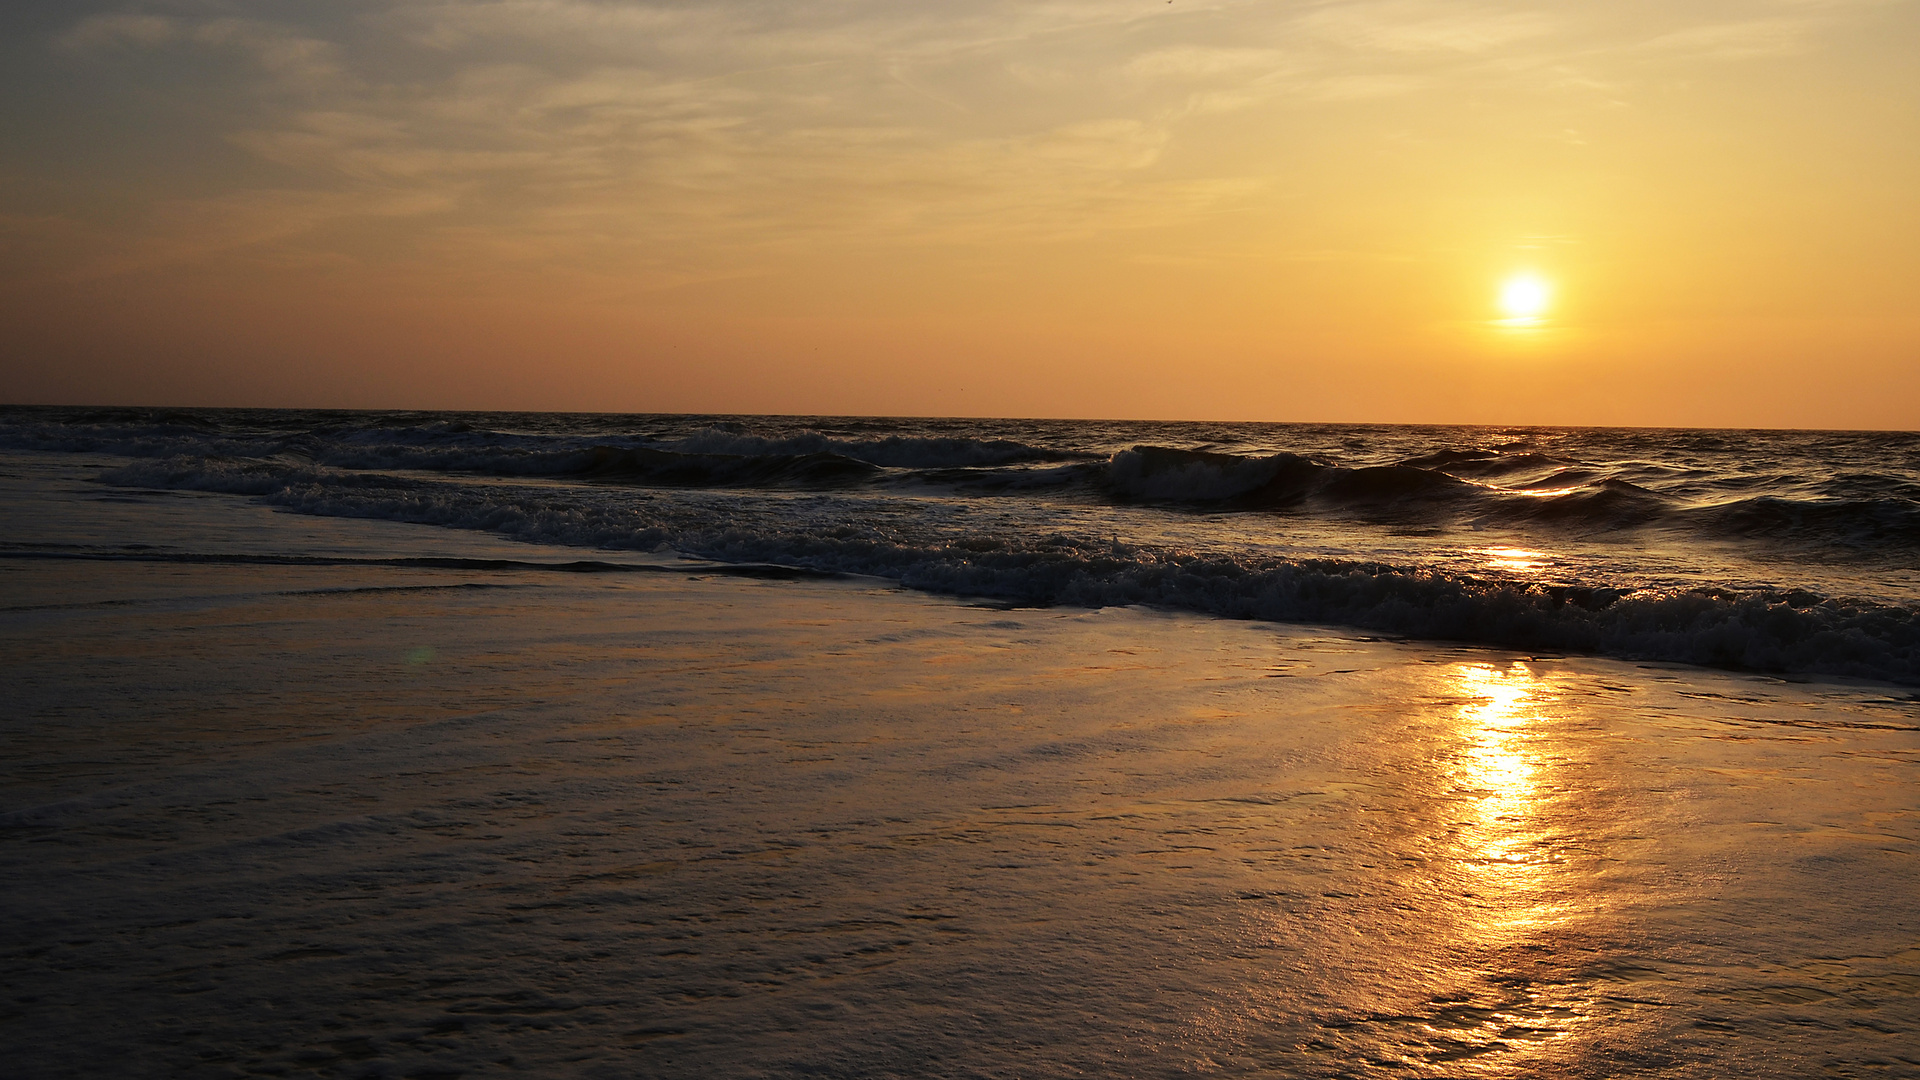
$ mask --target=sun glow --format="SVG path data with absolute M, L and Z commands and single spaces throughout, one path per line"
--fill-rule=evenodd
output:
M 1499 296 L 1499 305 L 1512 325 L 1532 325 L 1542 321 L 1552 298 L 1552 288 L 1546 280 L 1531 274 L 1522 274 L 1509 279 L 1502 285 Z

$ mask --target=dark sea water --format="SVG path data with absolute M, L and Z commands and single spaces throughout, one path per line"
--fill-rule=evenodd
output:
M 0 1078 L 75 1078 L 1007 1078 L 1920 1078 L 1920 692 L 1919 594 L 1914 435 L 784 418 L 8 408 L 0 426 Z
M 0 411 L 0 449 L 12 462 L 81 469 L 102 488 L 230 493 L 303 514 L 426 523 L 602 552 L 676 552 L 708 559 L 890 578 L 914 588 L 1029 605 L 1150 605 L 1220 616 L 1343 625 L 1391 635 L 1774 672 L 1920 684 L 1920 435 L 1907 433 L 1451 427 L 1163 422 L 12 407 Z M 181 560 L 209 557 L 189 540 L 103 536 L 59 553 L 89 559 Z M 17 533 L 4 539 L 16 554 L 49 554 Z

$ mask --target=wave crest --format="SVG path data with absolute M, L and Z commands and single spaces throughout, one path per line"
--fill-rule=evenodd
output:
M 840 439 L 814 432 L 776 439 L 714 427 L 663 445 L 662 449 L 684 454 L 765 457 L 832 454 L 885 468 L 914 469 L 960 468 L 1027 462 L 1059 461 L 1079 457 L 1006 439 L 982 440 L 968 438 L 888 436 L 877 440 Z
M 772 564 L 892 578 L 914 588 L 1037 604 L 1096 606 L 1146 604 L 1228 617 L 1336 624 L 1401 635 L 1536 650 L 1569 651 L 1758 671 L 1850 676 L 1920 686 L 1920 608 L 1842 600 L 1807 591 L 1639 590 L 1537 584 L 1359 561 L 1198 554 L 1081 536 L 955 536 L 943 542 L 905 542 L 883 527 L 849 521 L 833 529 L 682 514 L 644 502 L 479 488 L 444 482 L 182 459 L 138 464 L 107 474 L 111 483 L 243 493 L 298 512 L 407 521 L 489 531 L 530 541 L 611 549 L 670 550 L 725 561 Z M 1279 463 L 1262 483 L 1271 483 L 1286 463 Z

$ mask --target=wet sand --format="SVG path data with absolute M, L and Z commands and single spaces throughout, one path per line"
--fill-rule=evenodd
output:
M 17 559 L 5 566 L 5 716 L 0 728 L 0 1040 L 9 1076 L 1362 1076 L 1920 1076 L 1920 706 L 1904 691 L 1359 639 L 1344 632 L 1118 609 L 1003 610 L 909 593 L 872 581 L 757 580 L 702 572 L 569 574 L 515 570 L 150 564 Z M 367 546 L 435 531 L 382 525 Z

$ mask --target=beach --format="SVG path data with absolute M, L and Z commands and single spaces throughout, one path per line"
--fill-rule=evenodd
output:
M 1911 886 L 1920 839 L 1920 705 L 1896 687 L 1366 636 L 1336 627 L 1225 619 L 1148 607 L 1041 607 L 912 593 L 882 579 L 523 543 L 423 525 L 291 515 L 232 495 L 104 489 L 75 483 L 15 483 L 0 640 L 8 658 L 0 828 L 8 1071 L 25 1076 L 1189 1076 L 1691 1076 L 1920 1075 L 1920 900 Z M 90 558 L 85 545 L 129 525 L 196 542 L 197 558 Z
M 1920 0 L 1094 2 L 658 0 L 26 0 L 0 16 L 0 1080 L 1920 1080 Z

